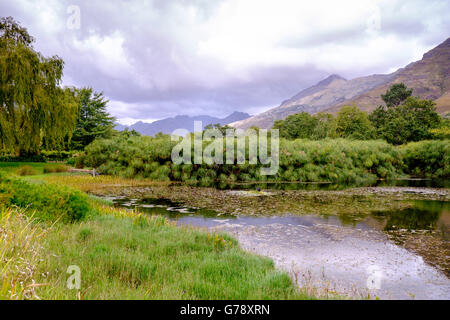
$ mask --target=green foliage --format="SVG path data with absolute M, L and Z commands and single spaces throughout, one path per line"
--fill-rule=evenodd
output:
M 432 129 L 430 129 L 430 134 L 432 135 L 433 139 L 439 139 L 441 140 L 450 139 L 450 119 L 448 118 L 443 118 L 439 127 Z
M 314 115 L 304 112 L 292 115 L 283 120 L 279 120 L 275 121 L 273 128 L 280 130 L 280 137 L 288 139 L 304 139 L 319 140 L 327 138 L 334 138 L 341 137 L 351 139 L 366 140 L 374 138 L 374 129 L 367 117 L 367 113 L 360 111 L 357 107 L 342 107 L 335 119 L 332 114 L 320 112 Z
M 45 157 L 41 154 L 39 155 L 29 155 L 25 156 L 7 155 L 1 155 L 0 158 L 0 162 L 44 162 L 46 161 Z
M 37 174 L 37 170 L 35 170 L 32 166 L 28 165 L 24 165 L 24 166 L 19 167 L 17 171 L 16 172 L 17 175 L 22 176 L 35 175 Z
M 281 171 L 286 170 L 284 179 L 294 176 L 294 180 L 299 181 L 319 181 L 352 182 L 357 182 L 374 180 L 378 178 L 385 178 L 394 177 L 399 173 L 397 169 L 402 166 L 402 162 L 400 152 L 394 147 L 382 141 L 355 141 L 340 139 L 318 141 L 298 140 L 292 141 L 282 140 L 280 147 L 280 161 Z
M 0 155 L 0 162 L 36 162 L 57 161 L 64 161 L 69 159 L 76 155 L 76 151 L 66 151 L 58 150 L 48 151 L 42 150 L 39 154 L 22 156 L 10 155 L 12 154 L 4 155 Z
M 44 221 L 60 221 L 68 223 L 79 221 L 85 218 L 91 208 L 89 204 L 87 195 L 79 191 L 51 184 L 41 184 L 31 183 L 18 178 L 9 177 L 0 172 L 0 194 L 1 204 L 8 206 L 17 206 L 23 208 L 28 208 L 27 213 L 32 214 L 34 218 Z
M 55 150 L 49 151 L 44 150 L 39 153 L 43 157 L 44 161 L 63 161 L 68 159 L 74 156 L 77 152 L 73 151 Z
M 431 129 L 430 132 L 431 136 L 432 134 L 433 139 L 439 139 L 441 140 L 446 139 L 450 139 L 450 127 L 441 127 L 439 128 Z
M 413 142 L 401 147 L 405 166 L 405 171 L 415 176 L 424 177 L 450 177 L 450 140 L 435 140 L 433 141 L 427 141 Z
M 412 95 L 413 89 L 407 89 L 406 85 L 403 83 L 399 83 L 397 84 L 393 84 L 390 89 L 386 91 L 386 93 L 381 95 L 381 97 L 385 103 L 388 108 L 398 106 L 403 103 L 406 99 Z
M 172 142 L 169 135 L 161 135 L 153 137 L 134 135 L 126 132 L 115 136 L 110 139 L 98 139 L 85 148 L 85 155 L 77 158 L 77 162 L 82 163 L 89 167 L 95 167 L 101 172 L 128 177 L 139 174 L 143 177 L 150 177 L 152 174 L 155 179 L 159 174 L 163 175 L 169 172 L 167 170 L 163 170 L 156 174 L 158 168 L 171 160 L 171 153 L 172 147 L 176 145 L 176 142 Z
M 301 113 L 288 116 L 285 120 L 279 120 L 275 121 L 273 128 L 280 130 L 280 136 L 288 139 L 309 138 L 312 136 L 314 128 L 316 127 L 318 120 L 306 112 L 301 112 Z
M 26 29 L 22 27 L 10 17 L 0 19 L 0 81 L 0 150 L 23 156 L 37 154 L 42 143 L 46 148 L 57 149 L 64 145 L 64 138 L 71 135 L 75 125 L 77 105 L 73 90 L 69 88 L 62 89 L 60 85 L 64 63 L 62 59 L 56 56 L 46 58 L 32 48 L 32 44 L 34 40 L 28 33 Z
M 403 166 L 401 154 L 394 146 L 382 141 L 356 141 L 340 139 L 331 140 L 327 139 L 319 141 L 280 139 L 280 168 L 278 174 L 274 176 L 262 176 L 260 172 L 261 164 L 253 165 L 248 164 L 198 165 L 176 165 L 171 162 L 171 150 L 175 143 L 171 141 L 169 136 L 163 136 L 156 137 L 139 136 L 135 137 L 117 136 L 110 139 L 102 139 L 96 140 L 86 148 L 85 155 L 81 156 L 85 164 L 90 167 L 96 167 L 101 173 L 130 178 L 138 177 L 164 181 L 183 181 L 190 184 L 211 185 L 217 182 L 252 181 L 276 180 L 281 181 L 327 181 L 356 182 L 393 177 L 401 172 Z
M 435 110 L 435 103 L 430 100 L 423 100 L 413 97 L 408 97 L 404 104 L 394 107 L 388 107 L 380 106 L 372 112 L 369 118 L 371 122 L 377 130 L 377 136 L 393 144 L 403 144 L 412 141 L 419 141 L 433 138 L 433 133 L 431 130 L 439 127 L 441 122 L 440 117 Z
M 115 118 L 110 116 L 107 112 L 106 109 L 108 101 L 104 98 L 102 93 L 93 92 L 93 88 L 83 88 L 76 91 L 77 98 L 79 102 L 79 109 L 76 127 L 71 140 L 71 148 L 81 150 L 96 138 L 107 138 L 112 137 Z
M 383 139 L 392 144 L 402 144 L 412 141 L 417 141 L 429 139 L 446 139 L 450 138 L 449 120 L 442 120 L 435 110 L 435 104 L 430 100 L 423 100 L 411 97 L 412 91 L 402 83 L 393 85 L 382 97 L 387 106 L 380 106 L 372 112 L 369 116 L 355 106 L 342 106 L 335 119 L 332 114 L 322 113 L 311 115 L 305 112 L 289 116 L 284 120 L 275 121 L 273 128 L 280 130 L 280 136 L 289 139 L 307 139 L 316 140 L 339 137 L 360 140 Z
M 338 138 L 337 129 L 337 124 L 336 120 L 332 114 L 320 112 L 312 116 L 317 120 L 310 139 L 314 140 L 318 140 L 328 138 Z
M 352 139 L 363 140 L 367 140 L 375 138 L 375 131 L 370 121 L 366 112 L 360 110 L 355 106 L 345 106 L 340 109 L 337 115 L 337 132 L 340 137 Z
M 67 166 L 62 164 L 57 164 L 59 165 L 48 165 L 44 166 L 43 171 L 43 173 L 57 173 L 66 172 L 68 171 L 68 167 Z

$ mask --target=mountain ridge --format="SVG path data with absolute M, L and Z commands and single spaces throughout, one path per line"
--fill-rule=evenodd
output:
M 194 132 L 194 121 L 202 121 L 202 129 L 206 126 L 212 124 L 218 124 L 225 125 L 248 118 L 250 115 L 244 112 L 234 111 L 233 113 L 223 118 L 214 117 L 206 115 L 191 116 L 183 115 L 179 115 L 155 121 L 150 123 L 141 121 L 139 121 L 129 126 L 118 124 L 116 124 L 115 129 L 119 131 L 122 131 L 126 129 L 130 130 L 134 130 L 144 135 L 154 135 L 160 132 L 167 134 L 171 133 L 177 129 L 185 129 L 191 132 Z
M 450 37 L 444 42 L 424 54 L 422 59 L 411 63 L 390 74 L 377 74 L 355 78 L 348 80 L 336 74 L 331 75 L 312 86 L 304 89 L 289 99 L 282 102 L 279 106 L 272 108 L 267 111 L 243 120 L 231 123 L 230 126 L 245 129 L 255 125 L 261 128 L 270 128 L 275 120 L 283 119 L 292 114 L 304 111 L 313 114 L 319 112 L 325 112 L 336 113 L 343 105 L 355 105 L 362 110 L 370 111 L 382 104 L 381 96 L 393 83 L 404 82 L 408 87 L 413 88 L 413 95 L 423 98 L 435 100 L 438 112 L 450 111 Z

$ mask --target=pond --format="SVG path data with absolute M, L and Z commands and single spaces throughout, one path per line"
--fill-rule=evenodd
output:
M 117 197 L 111 199 L 118 206 L 129 208 L 137 208 L 150 214 L 163 215 L 181 225 L 192 225 L 214 231 L 230 233 L 239 240 L 241 246 L 249 251 L 272 258 L 277 266 L 287 271 L 300 286 L 311 293 L 322 295 L 341 294 L 357 298 L 408 299 L 450 299 L 450 281 L 448 277 L 448 267 L 450 224 L 450 202 L 423 200 L 410 202 L 410 206 L 403 210 L 369 212 L 365 217 L 342 214 L 336 215 L 276 215 L 266 216 L 244 215 L 236 216 L 223 214 L 210 210 L 186 207 L 182 204 L 164 199 L 145 198 L 135 199 Z

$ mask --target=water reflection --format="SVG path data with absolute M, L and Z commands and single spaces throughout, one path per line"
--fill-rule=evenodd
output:
M 281 190 L 323 190 L 327 191 L 334 190 L 342 190 L 354 187 L 411 187 L 434 188 L 450 188 L 450 179 L 398 179 L 394 180 L 379 180 L 371 182 L 365 182 L 357 184 L 341 184 L 325 182 L 311 183 L 313 182 L 273 182 L 257 183 L 253 182 L 245 183 L 219 183 L 213 187 L 224 190 L 262 190 L 266 189 Z
M 372 216 L 380 220 L 384 221 L 384 231 L 400 230 L 404 229 L 409 231 L 416 230 L 432 230 L 439 231 L 446 239 L 449 235 L 450 229 L 450 202 L 438 201 L 413 201 L 413 207 L 402 210 L 377 212 L 372 212 Z
M 354 228 L 365 229 L 369 228 L 386 231 L 399 230 L 411 231 L 416 230 L 430 230 L 437 231 L 447 239 L 450 235 L 450 202 L 429 200 L 411 201 L 411 207 L 402 210 L 380 211 L 361 213 L 357 215 L 341 214 L 337 216 L 292 216 L 288 215 L 276 216 L 239 216 L 225 215 L 212 210 L 197 208 L 189 208 L 180 203 L 164 199 L 147 198 L 141 199 L 132 199 L 121 197 L 112 199 L 116 206 L 128 208 L 137 208 L 150 214 L 161 215 L 173 220 L 177 220 L 181 224 L 190 224 L 205 227 L 214 226 L 224 222 L 257 225 L 273 223 L 301 225 L 310 225 L 311 222 L 342 226 L 350 226 Z

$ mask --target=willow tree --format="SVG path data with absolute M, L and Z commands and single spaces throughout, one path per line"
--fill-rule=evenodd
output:
M 43 142 L 46 148 L 57 149 L 63 147 L 66 135 L 70 138 L 76 122 L 78 104 L 73 89 L 60 87 L 64 63 L 62 59 L 57 56 L 47 58 L 33 48 L 34 38 L 29 35 L 26 29 L 22 27 L 11 17 L 0 18 L 0 148 L 3 152 L 14 153 L 20 155 L 37 154 Z

